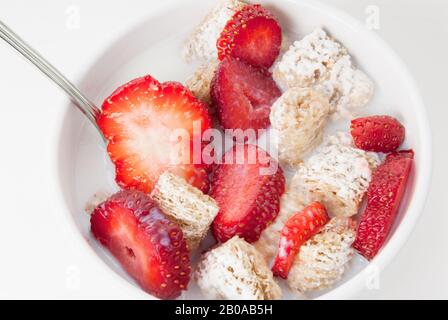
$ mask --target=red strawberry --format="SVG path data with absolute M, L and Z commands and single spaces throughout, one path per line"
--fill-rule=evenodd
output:
M 213 101 L 217 109 L 218 116 L 221 126 L 225 129 L 241 129 L 245 130 L 250 128 L 255 130 L 267 128 L 270 124 L 269 116 L 271 107 L 274 102 L 281 94 L 270 73 L 264 69 L 254 67 L 246 63 L 229 57 L 223 60 L 220 64 L 211 85 L 211 93 Z
M 235 58 L 243 60 L 252 65 L 267 68 L 271 67 L 274 62 L 279 55 L 282 41 L 282 33 L 281 28 L 273 15 L 260 5 L 247 5 L 241 10 L 235 13 L 231 20 L 227 23 L 217 42 L 218 56 L 221 61 L 229 55 Z
M 385 161 L 374 173 L 367 194 L 367 206 L 358 228 L 356 239 L 353 246 L 357 251 L 369 260 L 373 259 L 383 245 L 389 233 L 391 227 L 394 222 L 402 200 L 413 163 L 414 154 L 413 151 L 402 151 L 388 155 Z
M 159 176 L 167 170 L 182 176 L 194 186 L 206 192 L 209 186 L 208 177 L 205 166 L 199 163 L 193 165 L 193 151 L 198 155 L 202 154 L 201 136 L 203 132 L 211 127 L 211 121 L 205 104 L 196 99 L 193 95 L 180 84 L 171 82 L 161 84 L 149 75 L 134 80 L 117 89 L 103 104 L 101 114 L 97 120 L 98 125 L 108 142 L 108 152 L 116 168 L 116 181 L 121 187 L 129 189 L 137 189 L 147 193 L 151 191 Z M 193 131 L 193 122 L 200 124 L 200 130 Z M 199 148 L 193 148 L 193 140 L 199 141 Z M 179 143 L 178 134 L 186 134 Z
M 91 217 L 91 229 L 94 236 L 116 257 L 123 267 L 138 283 L 144 290 L 151 294 L 163 299 L 175 298 L 180 295 L 181 291 L 186 289 L 189 282 L 191 269 L 189 254 L 181 229 L 167 218 L 148 195 L 136 190 L 125 190 L 117 193 L 96 208 Z
M 405 136 L 405 127 L 396 119 L 389 116 L 373 116 L 369 117 L 352 120 L 351 125 L 351 133 L 355 143 L 356 147 L 368 151 L 381 152 L 386 153 L 394 151 L 398 149 L 404 140 Z
M 279 199 L 285 189 L 285 180 L 282 169 L 278 165 L 276 161 L 270 157 L 268 153 L 254 145 L 237 145 L 223 156 L 223 163 L 219 165 L 214 173 L 211 188 L 211 195 L 217 202 L 220 209 L 213 223 L 213 234 L 218 241 L 224 242 L 237 235 L 252 243 L 257 240 L 264 229 L 277 217 L 280 207 Z
M 289 271 L 300 248 L 305 242 L 320 231 L 321 227 L 328 223 L 329 219 L 326 209 L 320 202 L 312 202 L 309 206 L 305 207 L 302 211 L 290 217 L 283 227 L 279 244 L 279 251 L 275 259 L 272 269 L 274 275 L 282 278 L 287 279 Z

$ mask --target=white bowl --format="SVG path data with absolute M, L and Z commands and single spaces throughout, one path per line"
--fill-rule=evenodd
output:
M 330 299 L 354 298 L 357 291 L 366 287 L 375 276 L 394 258 L 409 236 L 422 210 L 428 190 L 431 173 L 431 137 L 425 109 L 413 80 L 403 63 L 379 37 L 350 16 L 331 7 L 309 0 L 294 1 L 290 0 L 256 1 L 265 5 L 276 14 L 291 40 L 299 39 L 317 27 L 323 27 L 347 47 L 359 66 L 373 78 L 376 84 L 376 96 L 365 112 L 372 114 L 388 114 L 398 118 L 406 125 L 407 135 L 404 148 L 414 148 L 416 155 L 415 168 L 400 212 L 387 243 L 378 255 L 369 265 L 362 259 L 356 258 L 351 269 L 340 283 L 330 290 L 317 293 L 312 297 Z M 185 64 L 181 58 L 181 46 L 188 33 L 217 2 L 211 1 L 180 0 L 171 2 L 161 10 L 154 11 L 143 21 L 137 21 L 135 25 L 129 27 L 128 33 L 119 37 L 97 57 L 79 85 L 86 94 L 99 104 L 118 86 L 141 75 L 150 74 L 161 81 L 172 80 L 183 81 L 194 71 L 194 66 Z M 92 263 L 104 263 L 104 272 L 115 272 L 117 281 L 128 280 L 128 284 L 139 296 L 141 291 L 119 266 L 91 236 L 88 216 L 83 212 L 86 204 L 95 192 L 116 190 L 112 167 L 100 138 L 93 127 L 72 107 L 67 113 L 61 128 L 59 150 L 59 169 L 61 190 L 67 209 L 67 217 L 79 231 L 79 240 L 85 243 L 92 256 Z M 194 284 L 185 297 L 190 298 L 201 298 Z

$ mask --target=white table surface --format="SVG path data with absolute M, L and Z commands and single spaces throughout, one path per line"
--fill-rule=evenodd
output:
M 122 281 L 115 281 L 101 264 L 91 263 L 86 255 L 84 246 L 73 240 L 64 220 L 66 215 L 58 211 L 51 203 L 56 191 L 46 178 L 54 163 L 49 150 L 57 125 L 54 121 L 54 113 L 64 111 L 45 108 L 45 101 L 52 100 L 65 101 L 65 96 L 27 63 L 19 63 L 22 58 L 0 42 L 0 148 L 0 255 L 0 298 L 139 298 L 144 296 L 130 296 L 128 287 Z M 373 10 L 379 9 L 380 21 L 378 33 L 392 46 L 409 66 L 421 89 L 428 111 L 433 132 L 434 152 L 434 168 L 433 181 L 425 211 L 409 241 L 393 262 L 380 275 L 379 290 L 365 290 L 353 298 L 366 299 L 448 299 L 448 212 L 444 197 L 448 196 L 445 184 L 448 179 L 448 152 L 446 148 L 448 136 L 448 104 L 446 100 L 448 67 L 448 2 L 441 0 L 324 0 L 344 10 L 363 22 Z M 66 59 L 75 51 L 78 61 L 85 61 L 103 45 L 113 39 L 115 31 L 127 21 L 145 16 L 145 10 L 139 10 L 139 4 L 150 0 L 128 0 L 124 6 L 123 1 L 53 0 L 28 1 L 24 0 L 0 0 L 0 18 L 26 39 L 70 78 L 77 80 L 80 75 L 76 61 Z M 80 10 L 80 29 L 66 28 L 67 18 L 73 8 Z M 87 36 L 97 38 L 96 45 L 82 48 L 83 40 Z M 163 1 L 154 0 L 154 7 L 162 5 Z

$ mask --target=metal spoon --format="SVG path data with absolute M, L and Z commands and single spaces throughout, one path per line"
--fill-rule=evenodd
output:
M 101 112 L 99 108 L 93 103 L 61 73 L 37 52 L 0 20 L 0 37 L 20 53 L 67 93 L 73 102 L 78 108 L 101 133 L 97 126 L 96 119 Z

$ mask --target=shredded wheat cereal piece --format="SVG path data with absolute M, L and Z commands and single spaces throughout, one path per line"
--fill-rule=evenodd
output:
M 160 208 L 180 226 L 184 234 L 190 251 L 195 250 L 207 234 L 211 224 L 218 213 L 219 209 L 214 199 L 202 193 L 199 189 L 195 188 L 189 184 L 182 178 L 166 171 L 164 174 L 160 176 L 150 196 L 156 201 Z
M 237 236 L 204 254 L 195 272 L 194 276 L 199 286 L 203 292 L 208 298 L 219 299 L 229 299 L 240 300 L 244 299 L 253 300 L 269 300 L 280 299 L 282 294 L 280 288 L 274 279 L 271 271 L 257 250 L 251 245 Z
M 287 281 L 288 285 L 295 291 L 299 293 L 303 293 L 313 290 L 319 290 L 333 286 L 338 281 L 339 281 L 346 270 L 353 256 L 354 251 L 351 246 L 354 241 L 356 233 L 354 221 L 349 218 L 339 217 L 332 219 L 318 234 L 314 236 L 302 245 L 298 254 L 289 273 Z
M 341 145 L 349 147 L 355 149 L 355 152 L 357 152 L 366 158 L 369 164 L 369 166 L 372 171 L 376 169 L 376 168 L 381 162 L 379 157 L 376 152 L 367 152 L 360 149 L 356 148 L 352 137 L 350 133 L 344 132 L 336 132 L 335 134 L 327 136 L 323 142 L 322 147 L 333 145 Z
M 379 163 L 379 159 L 377 155 L 373 153 L 368 153 L 362 150 L 358 149 L 347 143 L 352 140 L 345 134 L 342 133 L 327 137 L 322 146 L 318 148 L 317 152 L 301 165 L 293 178 L 292 191 L 304 203 L 310 203 L 314 201 L 319 201 L 323 203 L 331 216 L 352 216 L 357 214 L 363 198 L 371 181 L 372 171 Z
M 334 65 L 329 74 L 327 79 L 323 80 L 317 87 L 329 97 L 334 110 L 333 119 L 345 118 L 350 119 L 359 113 L 359 109 L 368 104 L 372 98 L 374 93 L 374 87 L 373 83 L 364 72 L 354 67 L 349 56 L 344 56 Z
M 318 29 L 306 36 L 300 41 L 295 41 L 283 56 L 281 60 L 274 66 L 273 73 L 274 78 L 278 83 L 282 89 L 286 90 L 292 87 L 310 87 L 320 82 L 321 78 L 325 78 L 329 71 L 338 60 L 347 54 L 346 49 L 338 43 L 329 38 L 323 29 Z
M 361 71 L 354 66 L 351 58 L 346 49 L 341 44 L 329 37 L 325 31 L 321 29 L 317 29 L 310 34 L 306 36 L 300 41 L 296 41 L 283 56 L 273 67 L 273 76 L 280 87 L 284 90 L 294 87 L 313 87 L 321 91 L 329 98 L 335 118 L 345 117 L 350 118 L 357 113 L 357 110 L 364 106 L 371 100 L 374 90 L 373 82 Z
M 279 160 L 283 163 L 291 166 L 295 166 L 301 163 L 304 156 L 315 148 L 322 140 L 324 128 L 330 111 L 330 106 L 327 98 L 318 92 L 311 89 L 299 88 L 290 88 L 273 104 L 270 115 L 270 119 L 273 129 L 277 130 L 278 134 L 277 138 L 278 142 Z

